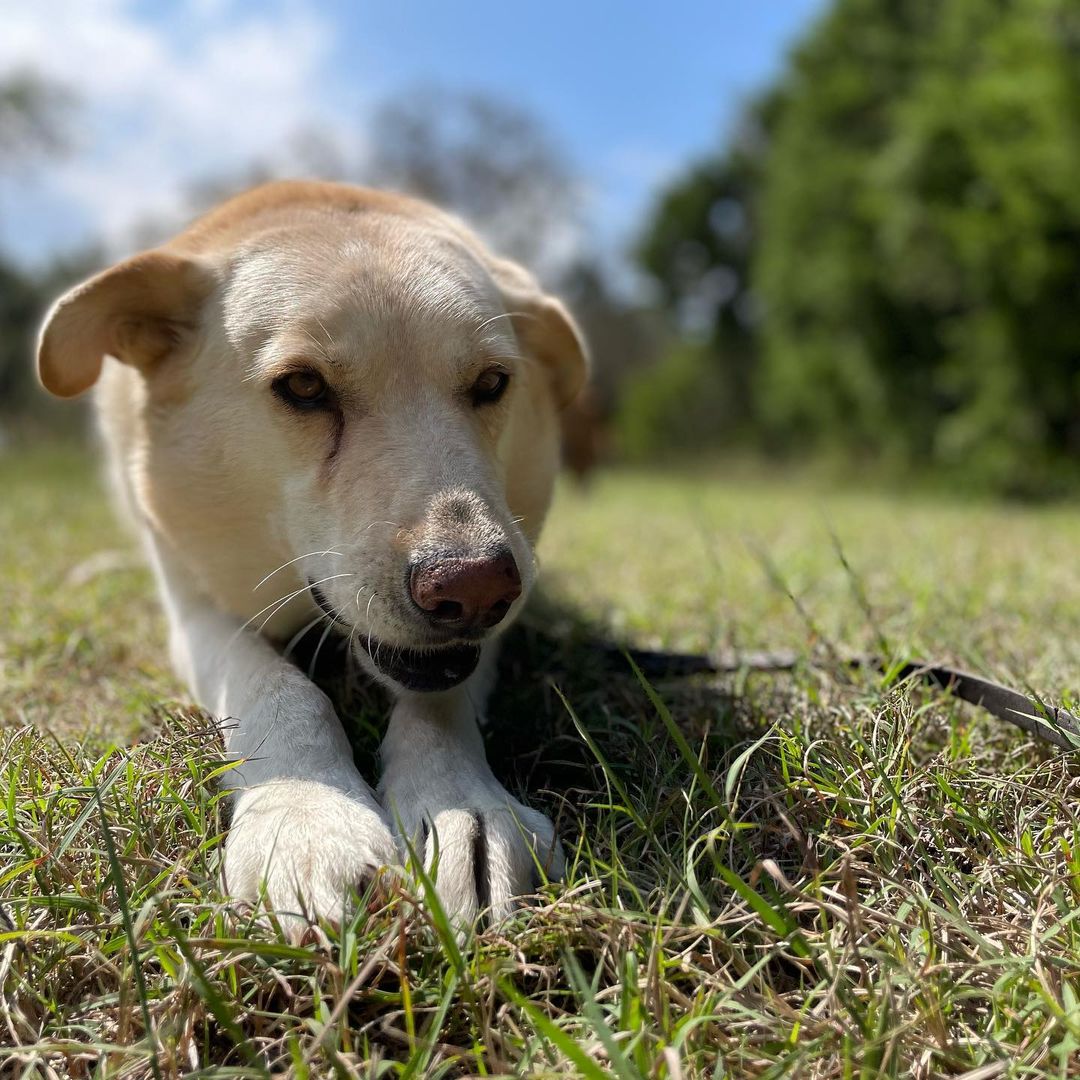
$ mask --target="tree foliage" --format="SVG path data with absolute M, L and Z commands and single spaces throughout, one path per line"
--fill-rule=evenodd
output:
M 652 221 L 642 250 L 644 263 L 661 281 L 673 311 L 692 293 L 677 261 L 656 260 L 655 249 L 675 251 L 687 243 L 705 245 L 697 279 L 734 264 L 731 253 L 716 246 L 704 224 L 734 191 L 753 226 L 746 281 L 753 311 L 761 315 L 743 346 L 750 378 L 728 371 L 728 393 L 751 417 L 754 436 L 772 446 L 824 445 L 910 464 L 955 466 L 1006 489 L 1035 490 L 1066 471 L 1080 450 L 1080 1 L 1069 0 L 900 0 L 837 0 L 796 50 L 765 114 L 755 183 L 741 188 L 731 182 L 745 156 L 738 141 L 707 170 L 692 170 L 669 192 Z M 714 346 L 725 370 L 731 363 L 722 306 L 715 317 Z M 692 206 L 673 227 L 673 209 Z
M 65 262 L 42 274 L 29 273 L 0 253 L 0 413 L 11 415 L 45 409 L 44 396 L 37 394 L 32 372 L 33 338 L 37 323 L 57 283 L 65 280 L 70 267 Z M 13 171 L 40 156 L 61 152 L 65 144 L 65 115 L 72 101 L 65 90 L 28 72 L 17 72 L 0 80 L 0 172 Z
M 38 154 L 56 153 L 66 148 L 65 114 L 71 106 L 71 96 L 65 89 L 43 79 L 30 71 L 17 71 L 0 79 L 0 170 L 9 169 L 15 164 Z
M 1080 452 L 1080 125 L 1080 5 L 1073 0 L 911 0 L 884 6 L 865 0 L 841 0 L 794 58 L 786 107 L 775 130 L 761 211 L 768 223 L 758 255 L 757 280 L 767 311 L 761 397 L 765 418 L 796 432 L 809 430 L 848 444 L 977 469 L 1004 486 L 1026 487 L 1062 456 Z
M 753 379 L 758 311 L 751 281 L 751 263 L 760 226 L 757 218 L 756 195 L 764 179 L 770 121 L 780 102 L 780 94 L 768 94 L 747 110 L 728 149 L 692 164 L 686 174 L 661 195 L 637 250 L 640 263 L 659 285 L 662 302 L 673 315 L 679 332 L 707 349 L 673 350 L 671 364 L 678 370 L 669 383 L 679 383 L 692 355 L 707 371 L 706 385 L 712 390 L 707 427 L 696 434 L 723 443 L 745 435 L 752 418 Z M 641 398 L 652 383 L 659 397 L 670 393 L 667 372 L 660 370 L 636 380 L 634 393 Z M 644 428 L 636 421 L 636 443 L 644 437 Z M 698 402 L 699 416 L 707 418 Z

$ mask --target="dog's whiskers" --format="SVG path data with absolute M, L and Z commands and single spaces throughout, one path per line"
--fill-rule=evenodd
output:
M 321 342 L 306 328 L 302 327 L 301 329 L 304 334 L 321 353 L 325 359 L 329 361 L 331 359 L 326 346 Z
M 367 652 L 371 655 L 372 634 L 370 614 L 370 607 L 376 596 L 376 592 L 373 590 L 368 602 L 365 618 L 368 624 L 367 643 Z
M 313 315 L 315 321 L 323 332 L 327 340 L 327 344 L 331 347 L 335 346 L 335 342 L 333 338 L 318 315 Z
M 351 664 L 354 644 L 359 626 L 358 624 L 353 624 L 349 633 L 346 645 L 346 655 L 347 663 Z
M 315 651 L 308 667 L 308 677 L 313 679 L 319 656 L 322 648 L 327 638 L 333 629 L 337 618 L 334 618 L 329 621 L 316 647 Z
M 341 552 L 331 549 L 321 550 L 323 551 L 316 550 L 300 555 L 282 564 L 265 576 L 254 586 L 252 591 L 256 591 L 272 577 L 281 571 L 294 564 L 304 559 L 318 555 L 325 556 L 332 555 L 343 557 Z
M 261 616 L 268 611 L 270 612 L 259 627 L 258 632 L 262 631 L 271 618 L 294 598 L 311 589 L 328 581 L 340 578 L 355 577 L 354 573 L 344 573 L 328 576 L 318 581 L 307 584 L 281 598 L 267 605 L 244 623 L 236 632 L 233 637 L 233 641 Z
M 282 654 L 284 659 L 289 659 L 293 651 L 306 634 L 315 626 L 325 619 L 331 618 L 328 614 L 322 613 L 319 616 L 309 622 L 294 634 L 285 647 Z
M 495 315 L 487 319 L 474 329 L 473 336 L 476 336 L 492 323 L 501 319 L 508 319 L 516 317 L 525 318 L 530 318 L 534 317 L 530 313 L 522 311 L 511 311 Z

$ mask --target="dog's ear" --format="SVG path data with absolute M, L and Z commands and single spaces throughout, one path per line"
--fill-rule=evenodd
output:
M 133 257 L 87 280 L 59 299 L 46 316 L 39 338 L 37 356 L 38 375 L 43 386 L 58 397 L 77 397 L 98 380 L 105 355 L 146 370 L 181 348 L 194 337 L 203 304 L 217 282 L 212 269 L 197 260 L 165 250 L 152 250 Z
M 519 265 L 507 260 L 494 260 L 491 265 L 492 275 L 501 293 L 516 334 L 523 349 L 544 364 L 550 375 L 557 405 L 563 409 L 577 396 L 587 379 L 589 366 L 588 352 L 584 337 L 572 316 L 561 301 L 543 291 L 533 277 Z

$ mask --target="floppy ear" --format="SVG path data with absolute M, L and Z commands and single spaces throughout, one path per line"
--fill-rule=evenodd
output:
M 491 267 L 494 280 L 499 288 L 519 341 L 524 350 L 542 362 L 549 372 L 559 408 L 567 406 L 581 390 L 588 376 L 589 363 L 587 347 L 583 336 L 574 319 L 561 301 L 543 291 L 531 275 L 515 263 L 505 260 L 496 260 Z
M 163 250 L 153 250 L 133 257 L 75 287 L 54 304 L 46 318 L 39 337 L 37 363 L 39 379 L 45 388 L 59 397 L 75 397 L 97 382 L 106 354 L 145 371 L 193 338 L 202 305 L 214 287 L 215 279 L 209 267 L 193 259 Z

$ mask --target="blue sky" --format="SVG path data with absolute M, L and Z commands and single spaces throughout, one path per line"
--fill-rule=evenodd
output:
M 141 222 L 182 220 L 187 186 L 201 178 L 235 174 L 256 159 L 284 174 L 296 170 L 293 142 L 297 131 L 316 129 L 349 161 L 362 167 L 371 114 L 381 100 L 421 83 L 482 90 L 530 109 L 542 119 L 583 179 L 591 230 L 614 249 L 631 235 L 655 190 L 687 161 L 718 145 L 740 102 L 780 71 L 785 52 L 823 6 L 822 0 L 676 0 L 643 2 L 437 3 L 433 0 L 274 2 L 199 0 L 173 4 L 146 0 L 45 0 L 5 8 L 0 45 L 0 75 L 29 66 L 69 85 L 78 100 L 72 153 L 60 161 L 0 170 L 0 245 L 32 263 L 100 236 L 117 252 L 133 245 Z

